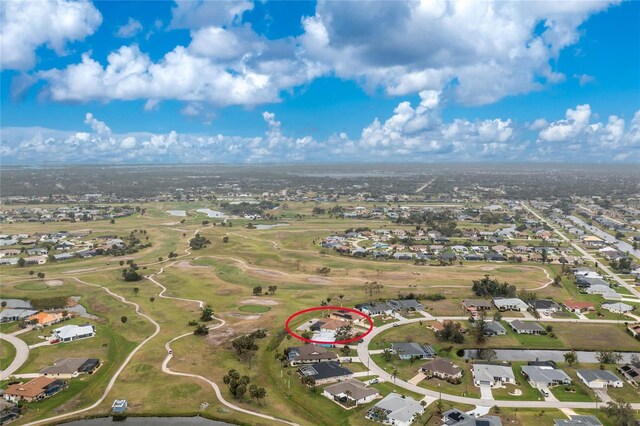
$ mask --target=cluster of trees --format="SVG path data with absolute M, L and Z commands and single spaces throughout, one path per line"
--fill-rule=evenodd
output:
M 189 243 L 191 248 L 195 250 L 206 248 L 206 244 L 210 244 L 210 241 L 204 237 L 199 234 L 196 234 L 190 241 Z
M 335 337 L 336 341 L 339 341 L 351 339 L 353 334 L 352 326 L 350 325 L 347 325 L 339 327 L 336 330 Z
M 242 399 L 248 391 L 251 399 L 255 398 L 259 403 L 261 399 L 266 398 L 266 389 L 253 384 L 249 385 L 250 381 L 249 377 L 245 375 L 241 376 L 238 370 L 232 369 L 223 378 L 223 382 L 227 385 L 232 396 L 236 399 Z
M 492 279 L 489 275 L 485 275 L 481 280 L 473 280 L 473 285 L 472 290 L 477 296 L 484 297 L 515 297 L 517 290 L 515 286 L 505 282 L 501 284 L 497 279 Z
M 209 305 L 208 305 L 202 309 L 200 320 L 204 322 L 211 321 L 213 318 L 214 313 L 213 308 Z
M 262 295 L 264 290 L 262 286 L 255 286 L 252 291 L 254 296 Z M 267 289 L 267 293 L 273 295 L 274 295 L 277 290 L 278 287 L 275 285 L 269 285 Z
M 619 260 L 615 260 L 615 259 L 610 261 L 610 264 L 612 268 L 618 271 L 627 271 L 631 270 L 632 263 L 631 258 L 627 257 L 623 257 L 625 258 L 620 258 Z
M 328 276 L 332 269 L 326 266 L 321 266 L 323 267 L 317 268 L 316 272 L 324 276 Z
M 253 357 L 258 349 L 258 346 L 255 340 L 264 338 L 267 334 L 265 329 L 259 329 L 247 335 L 241 336 L 232 341 L 232 345 L 235 354 L 237 358 L 241 361 L 246 362 L 250 362 Z
M 65 308 L 68 304 L 68 297 L 64 296 L 59 297 L 43 298 L 31 299 L 31 304 L 34 310 L 43 310 L 58 309 Z
M 443 323 L 443 329 L 435 333 L 438 340 L 445 341 L 450 341 L 456 343 L 463 343 L 464 337 L 462 330 L 462 326 L 458 323 L 453 321 L 447 321 Z
M 438 301 L 447 299 L 445 298 L 447 297 L 440 293 L 429 294 L 421 293 L 416 293 L 410 292 L 405 294 L 399 292 L 397 296 L 399 300 L 408 300 L 412 299 L 419 300 Z
M 379 294 L 384 286 L 376 281 L 371 281 L 373 282 L 366 282 L 364 285 L 364 292 L 370 296 L 370 298 L 374 294 Z

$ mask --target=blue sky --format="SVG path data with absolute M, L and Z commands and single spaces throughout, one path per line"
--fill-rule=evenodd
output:
M 640 2 L 455 2 L 451 1 L 397 2 L 308 2 L 194 1 L 182 2 L 68 1 L 1 1 L 1 164 L 80 163 L 115 163 L 374 162 L 519 161 L 640 162 Z

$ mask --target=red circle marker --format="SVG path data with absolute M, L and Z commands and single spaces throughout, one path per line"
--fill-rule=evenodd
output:
M 362 339 L 373 330 L 374 324 L 371 317 L 356 309 L 333 306 L 320 306 L 306 309 L 296 312 L 287 319 L 285 323 L 285 329 L 290 335 L 304 342 L 319 344 L 347 344 Z M 289 325 L 294 318 L 305 313 L 315 311 L 322 311 L 324 310 L 334 310 L 345 311 L 355 313 L 361 316 L 367 320 L 369 324 L 369 329 L 364 333 L 350 339 L 328 342 L 330 341 L 322 341 L 304 338 L 292 331 Z

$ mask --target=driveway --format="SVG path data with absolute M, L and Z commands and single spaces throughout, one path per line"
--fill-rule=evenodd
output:
M 603 402 L 608 402 L 612 401 L 611 397 L 608 395 L 607 390 L 606 388 L 602 389 L 594 389 L 595 393 L 599 399 Z
M 10 376 L 16 371 L 27 361 L 29 353 L 29 349 L 26 343 L 22 340 L 15 336 L 2 333 L 0 333 L 0 339 L 4 340 L 8 342 L 14 346 L 16 350 L 16 355 L 14 359 L 8 367 L 4 370 L 0 372 L 0 380 L 4 380 Z
M 418 374 L 409 380 L 408 379 L 408 383 L 415 385 L 416 385 L 420 382 L 426 378 L 426 376 L 422 373 L 418 373 Z
M 480 386 L 481 395 L 481 399 L 486 400 L 493 400 L 492 391 L 490 386 Z

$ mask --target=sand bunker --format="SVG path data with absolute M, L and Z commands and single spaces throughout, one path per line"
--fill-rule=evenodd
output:
M 194 265 L 192 264 L 188 261 L 181 261 L 177 263 L 174 266 L 180 269 L 205 269 L 208 267 L 206 266 L 198 265 Z
M 308 280 L 309 282 L 317 284 L 333 284 L 333 281 L 329 279 L 320 277 L 309 277 Z
M 251 298 L 250 299 L 246 299 L 239 302 L 242 304 L 252 304 L 261 305 L 272 306 L 277 305 L 280 303 L 276 301 L 271 299 Z
M 95 268 L 88 268 L 75 270 L 62 272 L 64 274 L 71 274 L 84 272 L 88 272 L 96 270 L 97 268 L 93 267 Z
M 256 314 L 252 314 L 246 315 L 238 313 L 226 313 L 225 316 L 235 317 L 236 318 L 240 318 L 244 320 L 255 320 L 260 318 L 261 316 Z
M 171 226 L 178 225 L 181 223 L 179 222 L 165 222 L 167 223 L 162 223 L 162 225 Z
M 52 287 L 62 286 L 64 283 L 63 281 L 59 280 L 48 280 L 50 281 L 46 281 L 45 284 Z
M 272 278 L 280 278 L 283 276 L 288 275 L 284 273 L 277 271 L 261 269 L 250 269 L 249 271 L 260 275 Z
M 481 270 L 487 271 L 491 271 L 497 268 L 493 266 L 483 266 L 478 268 Z

